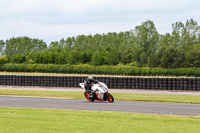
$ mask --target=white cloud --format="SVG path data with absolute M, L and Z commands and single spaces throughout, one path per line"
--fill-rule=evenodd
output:
M 48 42 L 59 40 L 63 37 L 65 38 L 69 36 L 76 36 L 80 34 L 84 34 L 86 35 L 90 34 L 125 31 L 133 29 L 136 25 L 140 25 L 144 21 L 148 19 L 154 22 L 159 32 L 163 33 L 171 31 L 171 24 L 179 21 L 184 22 L 189 19 L 193 18 L 197 21 L 200 21 L 199 17 L 200 11 L 200 1 L 198 0 L 139 0 L 69 0 L 4 0 L 0 0 L 0 39 L 7 39 L 13 36 L 26 36 L 35 37 L 43 39 Z
M 196 4 L 194 5 L 200 4 L 199 0 L 147 0 L 122 0 L 70 0 L 20 0 L 1 0 L 0 10 L 2 8 L 5 12 L 12 13 L 26 14 L 31 13 L 40 13 L 36 15 L 39 15 L 44 13 L 48 14 L 49 13 L 56 12 L 62 14 L 81 14 L 79 15 L 90 13 L 106 13 L 104 12 L 111 13 L 132 12 L 150 12 L 154 11 L 158 12 L 162 11 L 179 10 L 186 8 L 192 4 Z
M 88 23 L 82 24 L 68 24 L 64 25 L 48 24 L 41 24 L 23 21 L 14 22 L 10 21 L 9 22 L 5 22 L 0 24 L 0 30 L 6 32 L 0 32 L 0 36 L 6 39 L 8 39 L 11 37 L 23 36 L 27 36 L 37 38 L 44 39 L 49 45 L 51 41 L 54 41 L 59 40 L 63 37 L 66 38 L 72 36 L 82 35 L 87 35 L 91 34 L 93 35 L 97 33 L 101 33 L 100 34 L 104 33 L 113 32 L 117 32 L 129 30 L 130 24 L 126 25 L 119 23 L 111 24 L 113 23 L 94 23 L 86 24 Z

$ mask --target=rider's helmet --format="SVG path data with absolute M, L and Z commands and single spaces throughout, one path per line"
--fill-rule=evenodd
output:
M 94 78 L 90 76 L 87 78 L 87 79 L 89 83 L 93 83 L 91 82 L 94 81 Z

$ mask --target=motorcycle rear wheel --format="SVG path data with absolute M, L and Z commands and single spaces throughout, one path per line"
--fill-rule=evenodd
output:
M 106 100 L 109 102 L 114 102 L 114 98 L 110 93 L 106 93 L 105 96 L 106 96 Z

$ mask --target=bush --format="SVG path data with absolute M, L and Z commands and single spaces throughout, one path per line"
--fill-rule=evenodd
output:
M 7 63 L 7 60 L 5 56 L 0 56 L 0 64 L 3 64 Z
M 20 64 L 9 63 L 5 64 L 0 64 L 0 71 L 19 72 L 39 72 L 58 73 L 71 73 L 90 74 L 105 74 L 122 75 L 147 76 L 192 76 L 196 77 L 200 76 L 200 68 L 171 68 L 166 69 L 162 68 L 157 68 L 141 67 L 120 65 L 116 66 L 93 66 L 84 64 L 76 65 L 71 65 L 67 64 L 65 65 L 45 64 Z

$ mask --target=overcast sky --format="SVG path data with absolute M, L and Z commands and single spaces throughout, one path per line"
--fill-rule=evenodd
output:
M 192 18 L 200 23 L 200 0 L 0 0 L 0 39 L 6 40 L 12 37 L 27 36 L 33 38 L 37 38 L 42 39 L 48 44 L 52 41 L 58 41 L 62 38 L 67 39 L 65 38 L 80 35 L 99 34 L 111 32 L 115 32 L 128 31 L 135 28 L 135 26 L 139 25 L 143 22 L 147 20 L 152 20 L 160 34 L 164 34 L 168 32 L 171 32 L 172 24 L 179 21 L 184 23 L 188 20 Z

